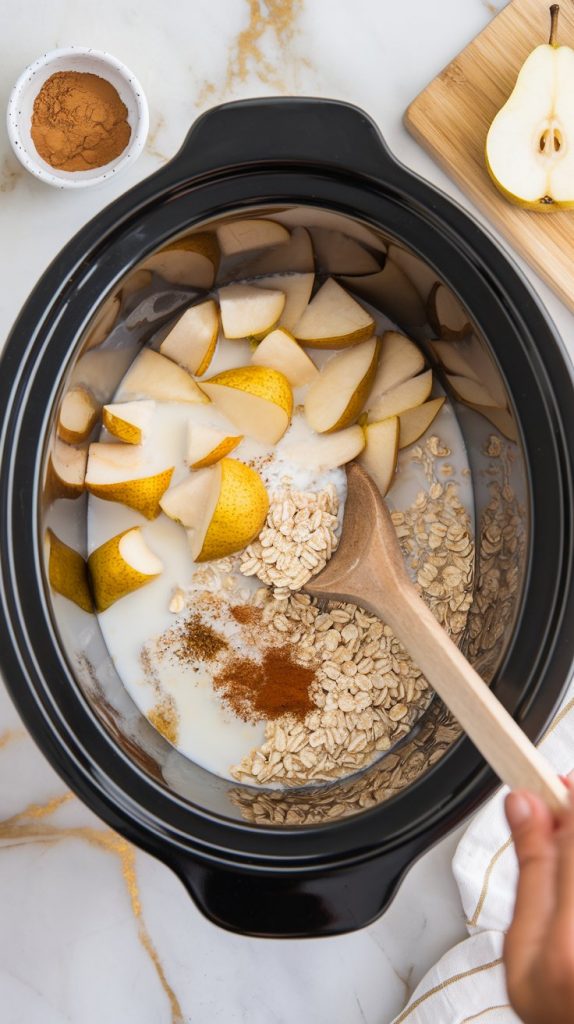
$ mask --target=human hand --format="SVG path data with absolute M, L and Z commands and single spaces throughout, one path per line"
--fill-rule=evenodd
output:
M 519 878 L 513 919 L 506 937 L 503 954 L 509 998 L 513 1008 L 525 1024 L 574 1024 L 574 794 L 571 790 L 570 806 L 556 822 L 550 811 L 542 801 L 533 795 L 521 791 L 508 795 L 505 806 L 507 819 L 511 829 L 519 865 Z

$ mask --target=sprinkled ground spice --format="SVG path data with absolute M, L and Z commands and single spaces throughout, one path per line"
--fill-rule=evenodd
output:
M 199 615 L 191 614 L 182 624 L 166 633 L 162 639 L 162 646 L 171 652 L 183 662 L 212 661 L 216 659 L 221 652 L 227 649 L 227 641 L 210 626 L 204 623 Z
M 253 625 L 260 621 L 262 613 L 261 609 L 259 607 L 252 605 L 235 605 L 230 608 L 230 615 L 239 623 L 243 625 Z
M 266 650 L 260 663 L 248 658 L 237 657 L 226 663 L 213 681 L 214 688 L 220 692 L 225 703 L 241 718 L 246 721 L 263 720 L 269 721 L 288 715 L 302 721 L 314 707 L 310 692 L 315 680 L 315 668 L 302 666 L 293 660 L 293 647 L 285 645 L 281 648 Z
M 179 716 L 175 704 L 171 698 L 164 698 L 160 703 L 155 705 L 148 713 L 147 717 L 151 724 L 170 742 L 176 744 L 178 736 Z

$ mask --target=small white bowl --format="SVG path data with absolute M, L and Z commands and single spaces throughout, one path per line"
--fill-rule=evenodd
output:
M 7 112 L 7 127 L 9 139 L 15 154 L 25 168 L 38 178 L 51 186 L 62 189 L 77 189 L 100 184 L 115 175 L 135 161 L 144 147 L 149 128 L 149 115 L 147 101 L 139 82 L 125 65 L 106 52 L 75 46 L 51 51 L 41 56 L 20 75 L 10 95 Z M 127 119 L 131 129 L 131 136 L 126 149 L 114 160 L 100 167 L 84 171 L 68 171 L 55 169 L 39 155 L 31 138 L 31 124 L 34 101 L 45 82 L 54 72 L 75 71 L 95 74 L 109 81 L 117 90 L 128 111 Z

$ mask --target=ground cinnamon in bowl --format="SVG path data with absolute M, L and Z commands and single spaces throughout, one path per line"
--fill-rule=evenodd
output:
M 91 73 L 72 71 L 62 71 L 54 74 L 46 80 L 35 100 L 32 115 L 31 136 L 39 155 L 54 168 L 71 172 L 95 169 L 111 162 L 121 155 L 130 141 L 131 129 L 127 119 L 128 111 L 114 86 L 107 80 Z

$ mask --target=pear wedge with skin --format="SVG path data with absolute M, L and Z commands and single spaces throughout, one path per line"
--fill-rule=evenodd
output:
M 400 427 L 399 440 L 399 448 L 402 449 L 416 442 L 428 429 L 442 408 L 446 400 L 443 396 L 424 403 L 416 407 L 403 411 L 399 416 Z
M 368 404 L 368 416 L 369 422 L 385 419 L 392 416 L 400 415 L 407 410 L 422 404 L 427 401 L 431 393 L 433 380 L 432 371 L 428 370 L 421 374 L 406 381 L 390 391 L 380 396 Z
M 255 218 L 233 220 L 219 226 L 216 232 L 220 250 L 224 256 L 236 256 L 243 253 L 288 243 L 290 239 L 290 233 L 284 226 L 271 220 Z
M 287 443 L 281 446 L 281 457 L 292 463 L 322 472 L 342 466 L 358 457 L 365 447 L 365 433 L 359 425 L 354 425 L 332 433 L 324 434 L 303 441 Z
M 215 351 L 219 332 L 219 315 L 217 306 L 214 300 L 208 300 L 188 308 L 177 321 L 160 345 L 160 353 L 177 363 L 191 374 L 202 376 L 208 369 Z
M 375 402 L 378 398 L 419 374 L 424 369 L 425 361 L 423 353 L 411 340 L 404 335 L 396 331 L 386 331 L 382 336 L 380 353 L 377 371 L 370 394 L 370 403 Z
M 372 478 L 378 487 L 383 497 L 386 495 L 393 481 L 397 466 L 399 446 L 400 425 L 398 416 L 392 416 L 386 419 L 366 424 L 364 429 L 365 439 L 365 446 L 359 457 L 359 462 Z
M 273 445 L 282 437 L 290 423 L 293 405 L 293 398 L 290 385 L 284 374 L 273 368 L 252 365 L 226 370 L 201 383 L 202 388 L 215 407 L 220 412 L 242 433 L 266 445 Z
M 134 509 L 150 520 L 155 519 L 160 513 L 160 499 L 169 486 L 174 469 L 173 466 L 159 470 L 152 468 L 141 453 L 141 449 L 129 444 L 97 442 L 90 445 L 85 482 L 86 489 L 93 495 L 103 500 L 117 502 Z
M 186 460 L 191 470 L 196 470 L 210 466 L 228 455 L 243 441 L 243 435 L 230 435 L 225 432 L 206 425 L 195 424 L 190 422 L 188 426 L 187 454 Z
M 219 289 L 219 298 L 223 335 L 228 339 L 257 338 L 263 336 L 277 324 L 282 314 L 286 301 L 284 293 L 278 289 L 272 290 L 248 284 L 231 284 Z
M 257 279 L 254 283 L 258 288 L 281 291 L 285 296 L 285 305 L 278 322 L 278 326 L 290 331 L 301 317 L 309 302 L 315 277 L 314 273 L 300 274 L 277 274 Z
M 373 334 L 375 326 L 372 316 L 346 291 L 330 277 L 318 291 L 293 329 L 294 336 L 301 344 L 314 348 L 344 348 L 355 344 Z
M 68 444 L 78 444 L 88 438 L 99 416 L 100 405 L 90 390 L 81 384 L 70 388 L 66 393 L 62 401 L 59 412 L 57 430 L 59 438 Z
M 46 485 L 47 494 L 53 499 L 78 499 L 85 490 L 85 480 L 88 451 L 87 447 L 79 448 L 74 447 L 56 438 L 51 450 L 47 468 Z
M 485 152 L 487 169 L 494 183 L 507 199 L 520 206 L 538 212 L 551 212 L 574 207 L 574 52 L 569 46 L 558 46 L 557 31 L 559 6 L 555 4 L 551 6 L 551 27 L 549 43 L 537 46 L 522 65 L 511 95 L 493 120 L 487 135 Z
M 158 274 L 169 283 L 176 285 L 185 285 L 200 289 L 210 290 L 214 283 L 220 255 L 216 237 L 209 233 L 197 233 L 177 240 L 147 258 L 139 269 L 152 271 Z
M 321 372 L 309 386 L 305 399 L 305 416 L 310 427 L 318 433 L 329 433 L 340 430 L 352 424 L 359 418 L 369 394 L 375 377 L 381 344 L 380 339 L 373 337 L 331 358 L 324 366 Z
M 48 576 L 51 588 L 87 612 L 93 612 L 93 602 L 88 580 L 88 576 L 86 562 L 80 553 L 61 540 L 52 530 L 48 528 L 47 539 L 49 547 L 48 566 Z
M 103 612 L 118 600 L 151 582 L 161 574 L 163 566 L 160 560 L 149 548 L 139 526 L 125 531 L 111 538 L 92 552 L 88 559 L 88 566 L 97 612 Z
M 156 404 L 152 399 L 122 403 L 115 403 L 104 406 L 102 414 L 103 425 L 112 436 L 125 443 L 135 445 L 141 445 L 148 437 L 155 412 Z

